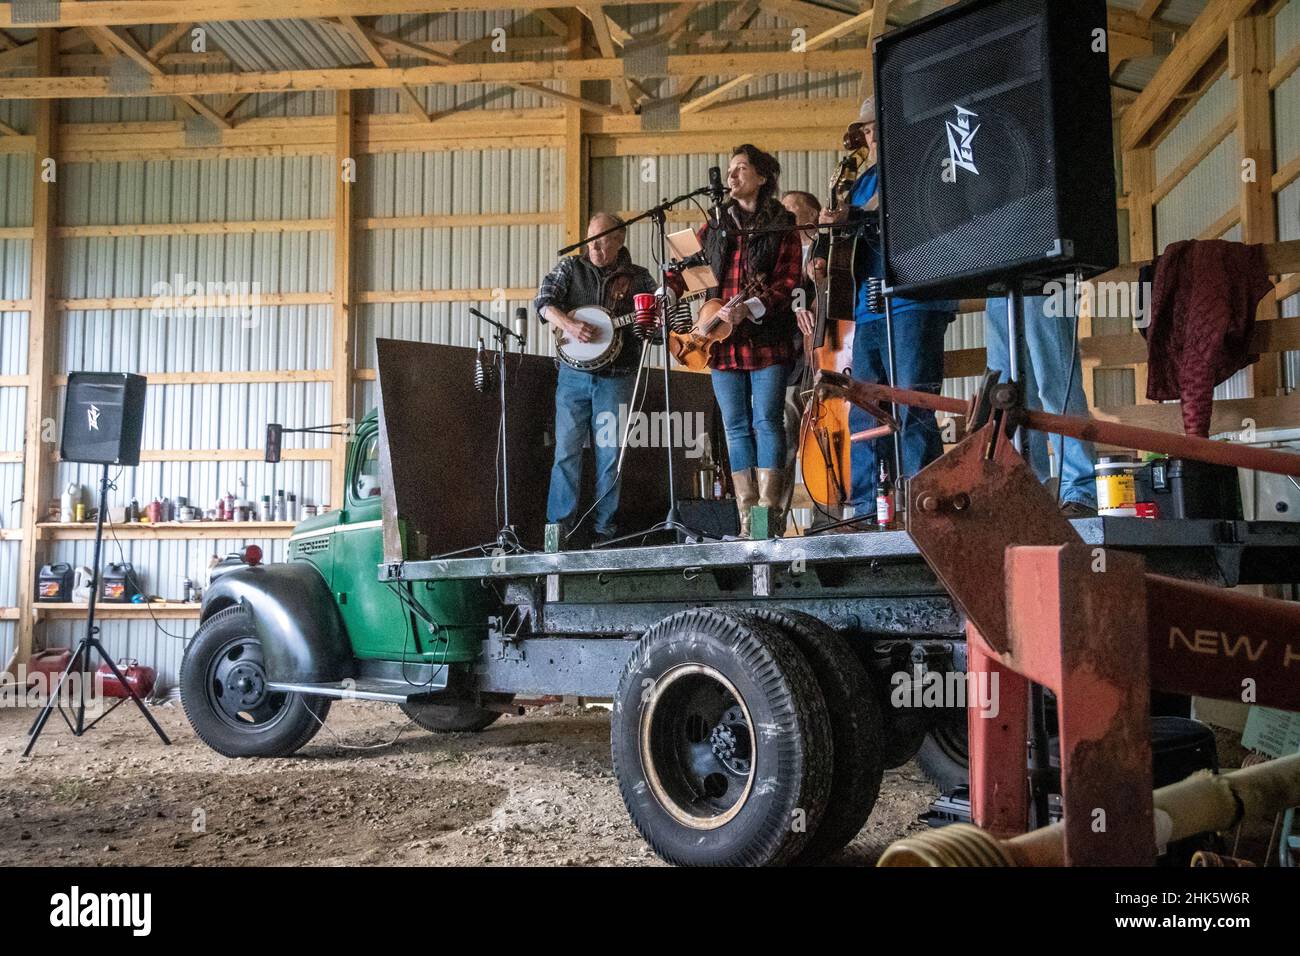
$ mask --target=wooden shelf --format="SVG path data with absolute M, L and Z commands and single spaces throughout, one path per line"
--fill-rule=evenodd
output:
M 289 536 L 297 523 L 288 521 L 255 522 L 208 521 L 193 522 L 133 523 L 105 525 L 105 538 L 132 539 L 173 539 L 284 538 Z M 37 525 L 37 536 L 48 539 L 93 539 L 95 532 L 94 521 L 65 523 L 59 522 L 45 522 Z
M 202 605 L 196 603 L 174 602 L 153 602 L 149 604 L 121 603 L 101 602 L 96 603 L 96 617 L 133 617 L 150 615 L 172 619 L 179 618 L 197 618 Z M 35 602 L 34 607 L 40 616 L 48 618 L 71 618 L 84 617 L 88 610 L 88 605 L 83 603 L 61 602 Z

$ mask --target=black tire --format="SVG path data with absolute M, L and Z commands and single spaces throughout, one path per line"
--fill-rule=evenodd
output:
M 944 793 L 969 784 L 969 755 L 966 716 L 963 712 L 959 717 L 944 718 L 932 726 L 917 755 L 917 761 L 925 777 L 937 786 Z
M 181 666 L 180 689 L 183 707 L 194 731 L 209 747 L 228 757 L 281 757 L 291 755 L 313 738 L 325 720 L 331 704 L 330 698 L 266 691 L 261 646 L 250 618 L 242 607 L 236 606 L 220 611 L 203 623 L 188 646 Z
M 918 755 L 927 734 L 927 724 L 923 717 L 907 714 L 890 718 L 887 710 L 884 725 L 884 765 L 886 769 L 895 769 L 902 766 Z
M 877 695 L 861 662 L 841 637 L 825 623 L 805 613 L 784 609 L 751 611 L 759 619 L 775 624 L 790 638 L 811 666 L 827 706 L 833 747 L 833 771 L 828 807 L 806 848 L 795 862 L 801 864 L 816 863 L 846 846 L 864 826 L 877 799 L 883 776 L 883 721 Z
M 432 703 L 404 703 L 399 705 L 401 709 L 412 721 L 425 730 L 436 733 L 461 732 L 477 732 L 486 728 L 502 716 L 502 712 L 484 709 L 471 701 L 461 701 L 453 703 L 438 704 Z
M 709 609 L 682 611 L 656 624 L 642 638 L 621 675 L 611 721 L 613 769 L 633 823 L 658 856 L 676 865 L 777 865 L 793 861 L 804 851 L 823 816 L 832 781 L 831 723 L 812 668 L 781 630 L 756 618 Z

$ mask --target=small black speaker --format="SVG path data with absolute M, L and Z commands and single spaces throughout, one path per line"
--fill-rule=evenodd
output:
M 61 460 L 73 462 L 134 466 L 139 464 L 146 385 L 145 376 L 125 373 L 74 372 L 69 374 L 62 427 Z
M 895 294 L 922 299 L 984 296 L 1017 281 L 1028 289 L 1077 269 L 1089 277 L 1114 267 L 1119 262 L 1106 6 L 1104 0 L 968 0 L 884 35 L 875 46 L 881 204 L 885 279 Z

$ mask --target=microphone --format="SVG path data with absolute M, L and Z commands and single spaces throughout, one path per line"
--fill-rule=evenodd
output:
M 478 342 L 475 362 L 474 377 L 474 388 L 481 393 L 485 393 L 493 388 L 496 382 L 494 364 L 490 363 L 486 354 L 483 340 L 480 336 Z
M 724 198 L 724 188 L 722 180 L 720 167 L 715 165 L 708 168 L 709 184 L 709 192 L 712 203 L 715 207 L 721 206 Z
M 526 307 L 517 307 L 515 311 L 514 329 L 513 330 L 519 344 L 519 348 L 521 352 L 525 351 L 528 338 L 528 313 Z

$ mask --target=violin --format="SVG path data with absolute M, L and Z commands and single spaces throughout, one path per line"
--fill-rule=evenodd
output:
M 679 333 L 669 330 L 667 340 L 669 350 L 678 363 L 693 371 L 702 371 L 707 368 L 712 345 L 727 339 L 735 329 L 735 324 L 717 316 L 724 306 L 733 307 L 762 292 L 764 276 L 755 276 L 748 280 L 737 294 L 725 302 L 718 298 L 708 299 L 701 305 L 695 322 L 689 332 Z

